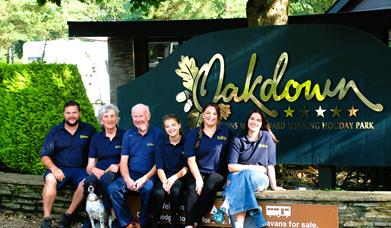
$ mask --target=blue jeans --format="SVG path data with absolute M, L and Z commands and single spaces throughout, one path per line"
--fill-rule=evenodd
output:
M 228 176 L 226 191 L 226 197 L 229 203 L 229 211 L 232 222 L 233 215 L 244 212 L 246 212 L 246 221 L 249 216 L 252 218 L 248 218 L 253 221 L 255 227 L 262 227 L 266 225 L 266 221 L 261 211 L 256 198 L 255 193 L 258 188 L 266 189 L 269 184 L 269 180 L 267 175 L 261 172 L 257 172 L 252 170 L 247 169 L 240 172 L 230 173 Z
M 108 190 L 109 195 L 118 221 L 121 227 L 125 226 L 131 223 L 132 219 L 131 210 L 128 204 L 126 196 L 129 191 L 123 178 L 124 177 L 119 177 L 118 179 L 109 185 Z M 152 196 L 154 184 L 152 179 L 146 182 L 144 186 L 140 189 L 138 193 L 140 194 L 141 201 L 140 210 L 140 218 L 139 222 L 142 227 L 146 227 L 149 219 L 148 218 L 149 213 L 148 209 L 149 202 Z M 133 179 L 138 179 L 137 177 Z

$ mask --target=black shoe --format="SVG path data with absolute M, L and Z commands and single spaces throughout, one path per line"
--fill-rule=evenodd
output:
M 182 225 L 179 225 L 179 224 L 172 224 L 171 222 L 168 226 L 169 228 L 181 228 L 182 227 Z M 183 226 L 184 227 L 184 226 Z
M 160 228 L 159 224 L 155 222 L 151 222 L 153 223 L 148 224 L 148 227 L 153 228 Z
M 159 228 L 161 227 L 158 222 L 157 223 L 154 219 L 150 218 L 150 220 L 145 226 L 145 227 L 154 228 Z
M 42 228 L 51 228 L 52 226 L 52 222 L 50 217 L 45 217 L 42 222 L 41 227 Z
M 186 226 L 183 224 L 169 224 L 169 226 L 167 227 L 172 228 L 183 228 Z
M 63 214 L 60 221 L 58 226 L 56 227 L 61 228 L 67 228 L 71 227 L 72 221 L 72 214 L 64 213 L 66 214 Z
M 121 228 L 117 219 L 114 219 L 112 222 L 112 228 Z
M 91 224 L 90 220 L 88 217 L 83 223 L 82 228 L 91 228 L 92 227 Z
M 169 225 L 167 226 L 170 228 L 181 228 L 180 221 L 179 222 L 179 217 L 176 213 L 175 215 L 171 215 L 171 220 Z

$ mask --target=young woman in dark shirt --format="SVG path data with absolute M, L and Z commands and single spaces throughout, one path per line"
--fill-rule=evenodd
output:
M 219 124 L 220 116 L 220 110 L 217 104 L 213 103 L 209 103 L 203 107 L 202 116 L 203 121 L 200 127 L 195 128 L 187 134 L 185 144 L 185 154 L 191 174 L 187 175 L 187 181 L 186 222 L 186 228 L 196 227 L 201 221 L 202 217 L 212 206 L 216 196 L 216 192 L 220 190 L 225 182 L 227 173 L 227 158 L 229 143 L 233 135 L 232 131 L 226 126 Z
M 169 114 L 163 117 L 163 125 L 166 135 L 156 148 L 156 164 L 158 179 L 157 183 L 156 183 L 153 195 L 153 220 L 152 225 L 156 227 L 158 226 L 159 220 L 161 213 L 164 197 L 168 196 L 170 200 L 170 206 L 171 218 L 170 227 L 178 227 L 180 222 L 179 217 L 179 210 L 181 199 L 182 190 L 184 185 L 184 177 L 188 170 L 185 157 L 184 156 L 184 138 L 181 133 L 181 125 L 179 117 L 174 114 Z

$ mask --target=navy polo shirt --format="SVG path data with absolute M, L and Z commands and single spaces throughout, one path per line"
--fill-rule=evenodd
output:
M 260 131 L 260 136 L 258 140 L 254 142 L 249 141 L 247 135 L 240 136 L 234 137 L 230 148 L 228 160 L 228 164 L 234 164 L 257 165 L 267 166 L 276 164 L 276 145 L 272 138 L 272 135 L 267 131 Z
M 74 168 L 85 168 L 87 164 L 87 160 L 89 147 L 91 138 L 96 132 L 95 128 L 88 124 L 80 121 L 78 128 L 73 136 L 65 129 L 64 122 L 56 126 L 51 129 L 46 137 L 41 150 L 41 156 L 49 156 L 52 160 L 56 166 L 65 168 L 69 167 Z
M 187 134 L 185 144 L 185 157 L 187 158 L 195 156 L 196 160 L 200 173 L 209 174 L 209 173 L 218 172 L 222 174 L 226 173 L 227 167 L 226 160 L 229 146 L 233 133 L 229 128 L 224 125 L 219 124 L 213 137 L 211 138 L 205 134 L 203 134 L 201 139 L 200 144 L 198 149 L 195 148 L 196 143 L 199 136 L 199 132 L 200 128 L 198 127 L 192 130 Z
M 123 130 L 117 128 L 116 134 L 110 142 L 110 138 L 106 136 L 105 130 L 96 134 L 92 137 L 89 152 L 89 158 L 97 158 L 96 167 L 100 169 L 105 170 L 112 164 L 119 164 L 121 152 L 122 144 L 122 140 L 124 132 Z
M 186 160 L 184 156 L 184 141 L 185 141 L 184 137 L 182 137 L 179 143 L 175 145 L 171 144 L 168 138 L 169 137 L 165 137 L 159 144 L 157 148 L 156 149 L 156 165 L 157 169 L 163 169 L 167 177 L 169 177 L 175 174 L 181 170 L 185 165 L 186 167 Z
M 150 125 L 147 132 L 144 136 L 139 133 L 136 127 L 133 127 L 129 129 L 124 133 L 121 152 L 121 155 L 129 156 L 128 165 L 130 175 L 132 178 L 136 177 L 140 177 L 144 175 L 151 170 L 151 169 L 155 164 L 155 150 L 157 145 L 163 136 L 163 131 L 158 128 Z

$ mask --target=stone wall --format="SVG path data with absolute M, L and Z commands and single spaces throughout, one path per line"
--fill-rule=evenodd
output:
M 315 204 L 334 205 L 338 207 L 338 211 L 339 227 L 391 227 L 391 192 L 365 192 L 333 191 L 307 190 L 308 191 L 293 190 L 289 190 L 284 192 L 267 191 L 262 193 L 257 193 L 257 197 L 260 201 L 268 203 L 291 204 Z M 0 209 L 4 209 L 29 212 L 30 213 L 42 213 L 42 202 L 41 195 L 43 184 L 42 176 L 32 175 L 25 175 L 0 172 Z M 69 188 L 64 191 L 60 191 L 57 196 L 53 210 L 53 214 L 62 214 L 69 205 L 71 197 L 71 192 Z
M 267 203 L 292 204 L 313 204 L 334 205 L 338 207 L 338 219 L 339 227 L 391 227 L 391 192 L 387 191 L 379 192 L 372 192 L 368 191 L 364 192 L 356 191 L 332 191 L 310 190 L 305 191 L 295 190 L 288 190 L 290 191 L 282 192 L 268 191 L 256 194 L 258 199 Z
M 9 173 L 4 173 L 0 172 L 0 209 L 12 210 L 33 213 L 43 213 L 42 204 L 42 196 L 43 180 L 42 176 L 36 175 L 25 175 Z M 58 192 L 56 200 L 52 211 L 54 215 L 58 215 L 62 214 L 69 205 L 71 198 L 71 188 L 66 188 L 63 190 Z

